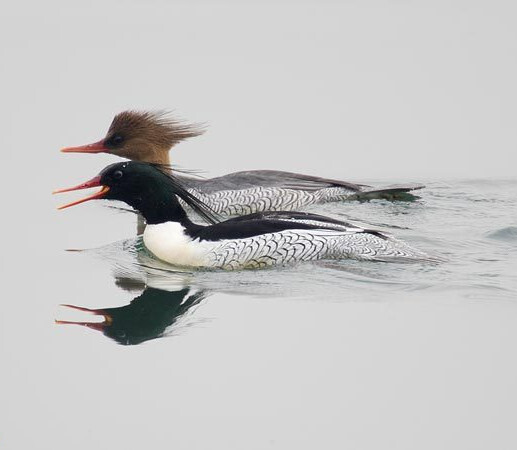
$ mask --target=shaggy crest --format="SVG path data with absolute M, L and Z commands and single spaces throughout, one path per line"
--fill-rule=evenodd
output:
M 129 110 L 117 114 L 113 120 L 108 131 L 107 135 L 112 136 L 116 134 L 121 134 L 127 136 L 144 136 L 150 139 L 154 145 L 169 149 L 176 144 L 186 139 L 198 136 L 204 133 L 205 129 L 203 124 L 190 124 L 171 116 L 169 112 L 163 111 L 152 112 L 146 111 L 137 111 Z

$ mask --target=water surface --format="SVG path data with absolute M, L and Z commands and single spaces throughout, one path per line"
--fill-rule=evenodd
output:
M 134 237 L 135 216 L 103 207 L 97 202 L 57 213 L 51 198 L 38 205 L 39 227 L 29 220 L 5 225 L 26 239 L 4 241 L 4 295 L 0 349 L 3 365 L 0 388 L 2 420 L 0 440 L 5 448 L 163 448 L 200 449 L 327 448 L 475 449 L 515 447 L 516 366 L 514 360 L 517 331 L 517 180 L 465 180 L 429 183 L 418 201 L 328 204 L 311 210 L 382 229 L 444 259 L 440 264 L 395 264 L 351 261 L 334 261 L 258 271 L 185 273 L 152 259 Z M 89 326 L 54 324 L 54 319 L 94 322 Z M 58 305 L 71 304 L 82 310 Z

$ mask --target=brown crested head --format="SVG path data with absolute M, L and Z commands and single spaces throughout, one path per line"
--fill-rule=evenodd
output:
M 175 118 L 166 112 L 130 111 L 125 111 L 116 115 L 112 122 L 106 135 L 101 141 L 85 146 L 64 148 L 63 152 L 73 152 L 92 153 L 105 152 L 133 160 L 161 164 L 169 164 L 169 150 L 175 145 L 185 139 L 201 135 L 204 131 L 203 126 L 198 124 L 189 124 Z

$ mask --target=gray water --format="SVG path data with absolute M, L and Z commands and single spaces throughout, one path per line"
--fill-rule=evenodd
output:
M 40 220 L 5 224 L 17 238 L 4 241 L 4 297 L 1 321 L 1 448 L 81 449 L 127 448 L 235 449 L 290 448 L 362 449 L 515 448 L 516 365 L 514 355 L 517 336 L 517 180 L 466 180 L 429 183 L 417 201 L 326 204 L 312 210 L 363 224 L 374 225 L 444 259 L 439 264 L 395 264 L 349 261 L 320 263 L 260 271 L 184 273 L 153 260 L 134 237 L 135 217 L 92 202 L 59 213 L 51 207 L 64 199 L 47 198 L 34 206 Z M 54 319 L 101 322 L 105 314 L 110 322 L 88 327 L 54 323 Z M 98 316 L 58 305 L 63 303 L 99 311 Z

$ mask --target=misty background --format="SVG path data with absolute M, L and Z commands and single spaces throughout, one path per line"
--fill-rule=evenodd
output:
M 53 2 L 4 2 L 0 22 L 2 81 L 1 141 L 4 155 L 25 154 L 27 162 L 41 156 L 42 163 L 58 166 L 63 177 L 93 174 L 114 158 L 64 157 L 56 152 L 61 146 L 87 143 L 102 138 L 115 114 L 126 109 L 172 109 L 185 120 L 208 123 L 208 133 L 175 148 L 173 162 L 183 167 L 204 170 L 208 176 L 244 169 L 283 169 L 358 181 L 372 180 L 415 181 L 442 178 L 511 177 L 515 175 L 517 101 L 517 34 L 515 1 L 456 1 L 410 2 L 406 1 L 220 2 L 113 1 Z

